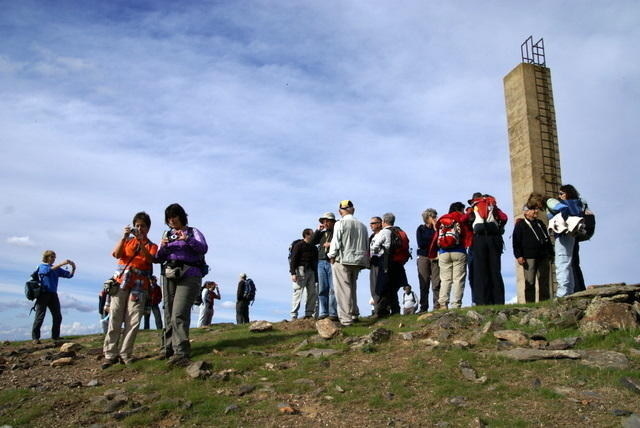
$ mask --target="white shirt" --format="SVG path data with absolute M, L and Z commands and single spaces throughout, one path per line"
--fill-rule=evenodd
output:
M 374 236 L 371 242 L 370 247 L 370 251 L 372 255 L 382 256 L 390 247 L 391 243 L 391 231 L 390 226 L 387 226 Z

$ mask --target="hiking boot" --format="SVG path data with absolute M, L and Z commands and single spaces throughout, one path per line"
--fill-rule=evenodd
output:
M 339 321 L 339 320 L 338 316 L 336 316 L 330 315 L 328 318 L 333 321 Z
M 119 360 L 116 358 L 112 359 L 105 359 L 105 360 L 101 365 L 101 369 L 104 370 L 116 364 L 118 364 Z
M 168 361 L 168 365 L 171 367 L 185 367 L 192 363 L 189 357 L 182 355 L 175 355 L 171 357 L 170 357 Z
M 41 344 L 41 341 L 38 339 L 34 339 L 32 342 L 32 344 L 37 345 Z

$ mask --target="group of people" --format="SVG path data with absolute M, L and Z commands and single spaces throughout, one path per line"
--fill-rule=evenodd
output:
M 451 203 L 448 213 L 439 217 L 436 209 L 430 208 L 421 213 L 423 222 L 416 230 L 418 276 L 420 295 L 419 300 L 408 283 L 405 264 L 411 256 L 407 234 L 395 224 L 394 213 L 371 217 L 369 224 L 371 235 L 363 223 L 354 217 L 355 207 L 351 200 L 339 202 L 339 221 L 331 211 L 323 214 L 316 229 L 304 228 L 301 238 L 291 244 L 289 259 L 289 270 L 293 285 L 291 317 L 297 318 L 305 293 L 304 318 L 329 318 L 348 326 L 360 319 L 356 289 L 359 272 L 368 268 L 373 317 L 378 318 L 399 313 L 425 312 L 429 310 L 431 291 L 433 310 L 461 307 L 467 276 L 474 305 L 505 304 L 505 293 L 501 270 L 501 257 L 504 246 L 503 236 L 507 218 L 492 196 L 477 192 L 465 204 L 458 202 Z M 189 226 L 186 211 L 176 202 L 165 209 L 165 222 L 169 229 L 163 233 L 159 247 L 148 238 L 152 220 L 146 212 L 135 213 L 130 227 L 126 226 L 112 253 L 119 263 L 114 277 L 118 285 L 116 294 L 103 295 L 100 306 L 105 328 L 103 369 L 119 362 L 129 365 L 133 360 L 133 345 L 143 316 L 148 329 L 150 313 L 154 314 L 157 329 L 163 329 L 161 359 L 168 359 L 171 365 L 184 365 L 189 362 L 191 351 L 189 336 L 191 306 L 201 293 L 202 302 L 199 326 L 210 325 L 213 314 L 213 301 L 221 298 L 218 286 L 213 280 L 200 286 L 209 269 L 204 259 L 208 248 L 204 235 L 196 228 Z M 516 220 L 512 235 L 514 256 L 524 272 L 524 302 L 542 301 L 551 298 L 550 265 L 554 261 L 558 298 L 585 289 L 585 283 L 579 263 L 579 243 L 592 236 L 596 219 L 573 185 L 562 185 L 557 198 L 548 198 L 534 192 L 523 205 L 523 217 Z M 35 304 L 36 313 L 31 335 L 34 343 L 40 343 L 40 330 L 48 308 L 52 316 L 52 340 L 59 340 L 62 317 L 57 292 L 59 278 L 73 278 L 76 264 L 69 259 L 55 265 L 56 253 L 47 249 L 37 270 L 43 289 Z M 249 307 L 255 298 L 255 283 L 242 273 L 237 288 L 236 315 L 238 324 L 249 323 Z M 152 274 L 154 262 L 161 265 L 161 285 Z M 547 210 L 548 225 L 538 216 L 541 210 Z M 160 313 L 159 300 L 164 300 L 164 325 Z M 401 306 L 398 296 L 399 289 L 404 289 Z
M 118 261 L 118 267 L 113 277 L 118 285 L 108 297 L 104 292 L 99 307 L 106 325 L 103 348 L 104 358 L 101 368 L 105 369 L 119 362 L 130 364 L 133 360 L 133 345 L 147 306 L 147 313 L 153 312 L 156 319 L 156 326 L 163 329 L 161 358 L 168 359 L 171 365 L 184 365 L 189 362 L 191 349 L 189 338 L 190 314 L 192 306 L 201 289 L 202 278 L 209 272 L 204 258 L 208 248 L 204 235 L 197 229 L 188 225 L 187 213 L 180 204 L 174 203 L 165 208 L 165 222 L 169 229 L 163 233 L 159 246 L 151 241 L 148 236 L 151 225 L 150 215 L 141 211 L 134 215 L 131 225 L 125 226 L 121 237 L 115 245 L 112 254 Z M 56 253 L 47 249 L 37 270 L 43 288 L 35 303 L 36 315 L 32 330 L 32 340 L 39 344 L 41 326 L 48 308 L 53 317 L 52 340 L 60 339 L 60 327 L 62 319 L 57 291 L 58 278 L 72 278 L 77 267 L 71 259 L 55 265 Z M 154 263 L 161 264 L 162 292 L 157 284 L 157 279 L 152 275 Z M 159 315 L 159 302 L 164 299 L 164 326 Z M 71 267 L 70 271 L 64 268 L 67 264 Z
M 439 217 L 436 209 L 430 208 L 421 213 L 423 222 L 416 229 L 417 255 L 416 261 L 420 292 L 419 300 L 408 283 L 406 269 L 408 239 L 405 232 L 395 225 L 394 213 L 371 217 L 369 224 L 371 231 L 369 236 L 366 226 L 354 217 L 355 208 L 351 200 L 340 201 L 339 208 L 340 220 L 331 211 L 323 214 L 316 229 L 304 228 L 301 238 L 290 244 L 289 269 L 293 286 L 291 312 L 291 319 L 297 319 L 302 306 L 305 318 L 331 318 L 346 326 L 358 320 L 360 315 L 356 295 L 356 285 L 360 270 L 369 269 L 369 283 L 374 319 L 400 313 L 427 312 L 430 306 L 429 292 L 434 310 L 461 307 L 466 282 L 468 278 L 473 305 L 505 304 L 505 289 L 501 271 L 501 256 L 505 246 L 503 238 L 508 217 L 497 205 L 495 197 L 476 191 L 466 205 L 461 202 L 452 202 L 447 213 Z M 524 273 L 523 296 L 526 303 L 549 299 L 552 295 L 550 268 L 553 260 L 558 285 L 556 296 L 561 297 L 585 289 L 583 276 L 579 265 L 579 241 L 590 238 L 593 232 L 585 222 L 585 217 L 593 216 L 573 185 L 562 185 L 557 198 L 549 198 L 533 192 L 524 204 L 522 216 L 516 220 L 512 236 L 514 257 Z M 545 209 L 549 220 L 548 226 L 538 214 Z M 403 288 L 402 305 L 397 294 Z

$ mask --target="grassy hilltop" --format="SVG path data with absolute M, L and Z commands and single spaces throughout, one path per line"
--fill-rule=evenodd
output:
M 63 353 L 48 340 L 37 346 L 27 342 L 4 343 L 0 347 L 0 425 L 21 426 L 279 426 L 402 426 L 475 427 L 576 426 L 618 426 L 640 413 L 640 394 L 628 385 L 628 379 L 638 379 L 640 371 L 640 331 L 635 327 L 606 334 L 584 334 L 568 314 L 571 310 L 555 301 L 540 305 L 516 305 L 496 307 L 478 307 L 420 315 L 396 316 L 378 321 L 365 318 L 328 341 L 318 336 L 314 320 L 274 323 L 271 331 L 252 333 L 246 325 L 215 324 L 209 328 L 191 330 L 193 360 L 206 362 L 196 369 L 168 368 L 166 362 L 155 359 L 159 342 L 157 331 L 140 331 L 135 350 L 140 359 L 129 366 L 119 365 L 101 371 L 101 334 L 66 339 L 83 347 Z M 498 353 L 517 349 L 538 350 L 563 348 L 565 358 L 522 362 Z M 593 362 L 597 351 L 609 351 L 610 364 Z M 505 341 L 504 330 L 512 330 Z

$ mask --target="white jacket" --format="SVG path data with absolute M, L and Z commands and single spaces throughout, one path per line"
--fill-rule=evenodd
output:
M 369 251 L 368 234 L 366 226 L 350 214 L 346 214 L 334 225 L 334 232 L 327 256 L 344 265 L 353 265 L 365 268 L 369 267 Z

